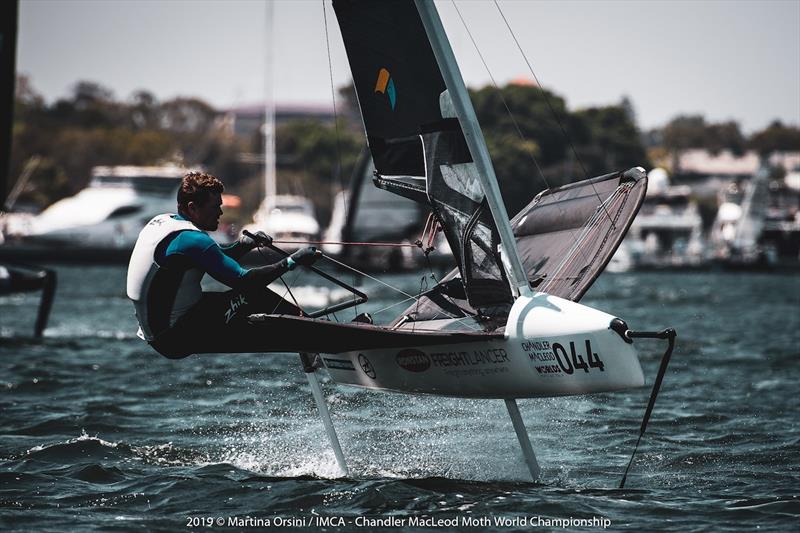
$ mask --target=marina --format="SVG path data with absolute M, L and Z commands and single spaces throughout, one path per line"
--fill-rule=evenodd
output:
M 608 267 L 613 271 L 644 270 L 719 270 L 800 271 L 800 188 L 794 172 L 787 172 L 784 179 L 769 178 L 769 167 L 743 175 L 712 174 L 688 184 L 670 185 L 672 178 L 662 169 L 656 169 L 656 181 L 651 178 L 643 208 Z M 98 167 L 89 187 L 74 197 L 60 201 L 37 216 L 0 213 L 0 260 L 126 264 L 141 225 L 154 215 L 174 209 L 174 192 L 185 169 L 174 167 Z M 432 266 L 439 270 L 453 265 L 450 247 L 441 234 L 428 235 L 425 214 L 415 203 L 392 195 L 371 185 L 374 169 L 368 156 L 356 168 L 350 196 L 337 195 L 330 223 L 322 233 L 307 198 L 279 194 L 255 214 L 256 222 L 243 228 L 252 231 L 264 229 L 289 250 L 307 242 L 320 243 L 325 252 L 359 269 L 373 272 L 411 270 Z M 697 198 L 713 197 L 713 210 L 705 221 L 698 210 Z M 214 234 L 223 245 L 232 240 L 230 229 Z M 377 243 L 377 247 L 342 246 L 342 243 Z M 797 160 L 800 153 L 787 155 Z

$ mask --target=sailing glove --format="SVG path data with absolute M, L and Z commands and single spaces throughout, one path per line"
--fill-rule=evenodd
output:
M 290 270 L 294 268 L 297 263 L 304 266 L 310 266 L 322 256 L 322 252 L 316 249 L 316 247 L 307 247 L 299 250 L 292 254 L 290 257 L 286 258 L 287 266 Z
M 259 231 L 252 235 L 256 238 L 255 239 L 250 237 L 246 235 L 242 235 L 239 240 L 242 246 L 246 247 L 249 251 L 259 246 L 268 246 L 272 244 L 272 237 L 268 235 L 262 231 Z

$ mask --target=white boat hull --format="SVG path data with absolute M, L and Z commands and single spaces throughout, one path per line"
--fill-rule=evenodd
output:
M 504 338 L 466 343 L 397 349 L 379 349 L 323 355 L 323 361 L 333 380 L 340 384 L 408 393 L 477 398 L 513 398 L 546 397 L 606 392 L 644 386 L 644 378 L 634 345 L 609 327 L 614 316 L 570 301 L 538 292 L 534 297 L 517 299 L 509 315 Z

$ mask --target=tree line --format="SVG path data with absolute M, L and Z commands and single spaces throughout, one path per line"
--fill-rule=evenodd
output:
M 745 137 L 736 121 L 708 123 L 702 115 L 681 115 L 671 120 L 664 128 L 650 132 L 652 145 L 662 147 L 670 153 L 680 152 L 687 149 L 705 149 L 715 155 L 727 149 L 737 156 L 742 156 L 747 150 L 753 150 L 763 157 L 778 151 L 800 151 L 800 128 L 785 125 L 779 120 L 775 120 L 764 129 Z
M 154 165 L 170 162 L 191 166 L 200 165 L 224 179 L 228 191 L 242 196 L 241 218 L 246 218 L 261 200 L 263 170 L 258 158 L 246 157 L 242 154 L 262 154 L 263 139 L 260 130 L 245 138 L 234 135 L 226 124 L 225 113 L 196 98 L 184 97 L 161 101 L 144 89 L 118 101 L 110 90 L 94 82 L 78 82 L 69 95 L 48 105 L 24 76 L 17 78 L 10 181 L 26 172 L 31 176 L 18 202 L 43 207 L 84 187 L 95 165 Z M 674 154 L 689 148 L 701 148 L 716 152 L 728 149 L 739 155 L 750 148 L 765 154 L 777 150 L 800 150 L 800 129 L 777 122 L 747 137 L 736 122 L 709 123 L 701 116 L 678 116 L 660 129 L 644 132 L 638 128 L 632 103 L 626 98 L 615 104 L 571 111 L 562 96 L 538 86 L 513 84 L 498 88 L 491 86 L 470 90 L 509 212 L 517 213 L 539 190 L 634 166 L 650 167 L 658 154 Z M 279 125 L 276 132 L 279 192 L 303 192 L 312 198 L 322 224 L 329 218 L 334 191 L 346 186 L 358 155 L 366 143 L 351 90 L 342 89 L 346 104 L 335 121 L 294 120 Z

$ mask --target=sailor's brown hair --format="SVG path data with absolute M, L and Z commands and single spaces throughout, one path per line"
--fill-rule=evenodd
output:
M 189 172 L 183 178 L 177 194 L 177 200 L 179 211 L 184 210 L 188 207 L 189 202 L 194 202 L 198 205 L 202 205 L 206 203 L 214 192 L 220 194 L 224 191 L 224 186 L 220 180 L 214 176 L 209 174 L 198 172 Z

